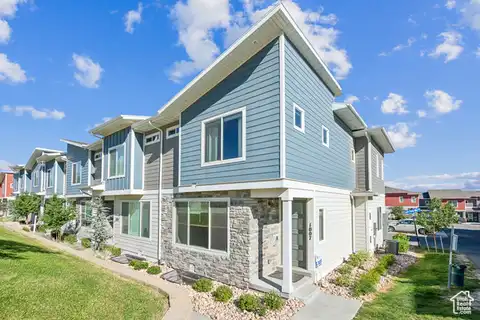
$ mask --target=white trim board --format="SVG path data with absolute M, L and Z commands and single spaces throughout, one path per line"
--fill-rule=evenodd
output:
M 285 130 L 286 132 L 285 123 L 285 106 L 286 100 L 285 85 L 285 35 L 282 33 L 279 39 L 279 44 L 280 80 L 280 178 L 286 178 L 286 137 Z

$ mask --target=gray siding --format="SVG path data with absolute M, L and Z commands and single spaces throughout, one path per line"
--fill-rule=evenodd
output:
M 279 178 L 280 174 L 280 135 L 279 92 L 280 88 L 279 79 L 279 50 L 278 40 L 274 40 L 231 74 L 219 84 L 184 111 L 181 116 L 181 185 L 225 183 L 229 182 L 250 181 Z M 202 167 L 201 162 L 201 121 L 242 107 L 246 107 L 246 161 Z
M 158 142 L 145 146 L 144 152 L 145 156 L 144 187 L 145 190 L 159 190 L 159 176 L 160 154 L 160 140 Z M 145 134 L 145 136 L 159 131 L 155 130 Z M 165 166 L 165 163 L 162 164 Z
M 83 194 L 80 190 L 80 188 L 88 186 L 88 150 L 73 145 L 67 144 L 67 160 L 66 173 L 67 177 L 66 181 L 67 185 L 67 195 L 79 195 Z M 81 178 L 81 184 L 77 185 L 72 185 L 72 164 L 80 161 L 81 163 L 81 167 L 82 171 Z
M 144 180 L 142 169 L 143 171 L 144 160 L 143 153 L 144 135 L 140 133 L 135 133 L 134 146 L 134 167 L 133 165 L 134 170 L 133 175 L 134 182 L 133 189 L 143 189 L 143 178 Z
M 26 185 L 26 192 L 31 192 L 32 188 L 31 183 L 31 172 L 29 172 L 25 171 L 26 179 L 25 181 Z
M 353 146 L 353 138 L 350 131 L 333 113 L 332 109 L 333 95 L 325 85 L 290 42 L 285 41 L 285 82 L 286 98 L 285 113 L 286 155 L 286 174 L 287 178 L 345 189 L 353 190 L 355 183 L 355 168 L 350 158 L 350 153 Z M 293 127 L 293 106 L 294 102 L 305 111 L 305 132 L 300 132 Z M 322 125 L 329 129 L 330 140 L 329 147 L 322 146 Z
M 55 168 L 55 160 L 53 160 L 45 163 L 45 168 L 44 183 L 46 194 L 47 195 L 53 195 L 55 192 Z M 51 170 L 52 174 L 52 186 L 48 188 L 48 184 L 47 179 L 48 181 L 47 172 L 49 170 Z
M 365 208 L 366 204 L 365 197 L 355 197 L 355 251 L 363 250 L 367 250 L 366 241 L 366 227 L 367 220 L 366 222 Z
M 33 168 L 32 169 L 32 193 L 37 193 L 42 191 L 42 182 L 43 184 L 42 175 L 42 170 L 43 166 L 39 164 L 34 164 Z M 33 176 L 35 172 L 38 172 L 38 185 L 36 186 L 34 186 Z
M 380 148 L 378 146 L 372 138 L 371 143 L 371 155 L 372 167 L 371 165 L 372 171 L 372 191 L 377 193 L 384 194 L 385 194 L 385 187 L 384 182 L 382 178 L 381 161 L 383 161 L 384 157 L 382 152 Z M 379 176 L 377 176 L 377 166 L 379 169 Z M 377 154 L 379 160 L 377 164 Z
M 359 191 L 366 191 L 368 188 L 368 168 L 367 155 L 368 141 L 366 137 L 363 137 L 354 139 L 355 145 L 355 152 L 356 174 L 356 189 Z
M 178 173 L 179 149 L 178 145 L 179 141 L 178 136 L 168 139 L 166 137 L 166 129 L 176 125 L 179 123 L 173 123 L 161 129 L 163 129 L 165 133 L 164 135 L 163 148 L 163 155 L 162 164 L 163 168 L 162 177 L 162 188 L 166 189 L 170 189 L 178 186 Z
M 56 169 L 56 175 L 55 180 L 56 178 L 56 193 L 59 195 L 64 195 L 65 191 L 64 189 L 65 169 L 65 162 L 57 162 L 55 163 Z
M 14 177 L 13 184 L 13 190 L 14 192 L 18 192 L 19 190 L 20 184 L 19 182 L 22 176 L 20 172 L 15 172 L 13 176 Z
M 130 142 L 129 135 L 131 131 L 130 127 L 124 129 L 114 133 L 112 135 L 108 136 L 103 139 L 104 147 L 104 158 L 105 160 L 103 165 L 105 185 L 105 191 L 120 190 L 125 190 L 130 188 L 129 184 L 130 182 L 130 162 L 131 158 L 130 151 Z M 110 179 L 108 177 L 109 174 L 108 169 L 108 152 L 109 148 L 123 144 L 125 142 L 125 176 L 120 178 L 116 178 Z

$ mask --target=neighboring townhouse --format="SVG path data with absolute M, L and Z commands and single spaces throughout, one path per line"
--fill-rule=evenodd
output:
M 13 196 L 14 188 L 14 171 L 13 171 L 9 169 L 0 169 L 0 199 L 8 199 L 12 197 Z
M 124 249 L 137 241 L 147 258 L 159 260 L 176 269 L 189 271 L 237 286 L 269 290 L 280 287 L 283 294 L 290 295 L 303 283 L 313 283 L 334 269 L 355 250 L 365 249 L 372 250 L 383 242 L 383 236 L 376 231 L 381 229 L 385 202 L 385 191 L 383 179 L 384 154 L 395 152 L 384 128 L 369 129 L 351 105 L 334 103 L 334 99 L 341 94 L 341 88 L 281 3 L 272 10 L 214 62 L 174 97 L 153 117 L 133 124 L 130 131 L 125 132 L 140 151 L 143 134 L 145 160 L 130 164 L 136 170 L 139 162 L 145 164 L 137 178 L 130 176 L 129 189 L 121 195 L 115 194 L 114 240 Z M 113 132 L 108 122 L 91 132 L 106 137 Z M 118 160 L 116 148 L 104 142 L 104 156 Z M 144 214 L 142 199 L 152 194 L 149 215 Z M 143 230 L 147 224 L 150 236 L 144 239 Z M 109 184 L 125 186 L 125 182 L 112 180 Z M 160 221 L 155 211 L 157 206 L 161 208 Z M 131 150 L 134 159 L 137 151 Z M 110 174 L 117 174 L 116 168 Z
M 31 177 L 29 172 L 25 169 L 25 165 L 21 164 L 23 165 L 13 165 L 10 167 L 14 173 L 13 176 L 13 194 L 14 196 L 27 192 L 31 192 Z
M 385 186 L 385 204 L 387 212 L 389 213 L 393 207 L 400 206 L 406 210 L 410 209 L 419 208 L 420 204 L 421 192 L 416 192 Z
M 420 200 L 420 207 L 427 210 L 431 199 L 436 198 L 441 199 L 443 205 L 444 204 L 449 203 L 453 205 L 457 213 L 464 221 L 471 222 L 480 222 L 480 192 L 457 189 L 432 189 L 425 192 Z

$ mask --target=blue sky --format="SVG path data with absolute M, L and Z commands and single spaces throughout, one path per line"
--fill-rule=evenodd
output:
M 115 1 L 80 1 L 0 0 L 0 121 L 4 138 L 0 142 L 0 159 L 13 163 L 24 163 L 35 146 L 64 150 L 60 138 L 93 141 L 87 132 L 93 125 L 120 114 L 152 115 L 253 23 L 258 20 L 273 1 L 243 0 Z M 414 189 L 467 187 L 480 189 L 479 155 L 477 126 L 480 113 L 475 100 L 479 85 L 480 59 L 480 0 L 432 1 L 405 0 L 400 2 L 380 1 L 347 1 L 283 0 L 286 7 L 339 80 L 345 94 L 338 101 L 351 101 L 369 125 L 385 126 L 397 147 L 397 153 L 387 156 L 385 174 L 391 185 Z

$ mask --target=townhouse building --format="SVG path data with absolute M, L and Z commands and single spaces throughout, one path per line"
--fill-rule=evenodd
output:
M 14 173 L 12 170 L 8 169 L 0 169 L 0 199 L 8 199 L 12 197 L 13 196 L 14 186 Z
M 462 221 L 471 222 L 480 222 L 480 191 L 472 191 L 457 189 L 432 189 L 422 194 L 422 198 L 420 200 L 420 208 L 427 210 L 431 199 L 436 198 L 440 199 L 443 204 L 450 203 L 455 209 Z
M 412 191 L 385 186 L 385 203 L 386 209 L 389 213 L 393 207 L 400 206 L 406 210 L 410 209 L 419 208 L 420 204 L 421 193 Z

